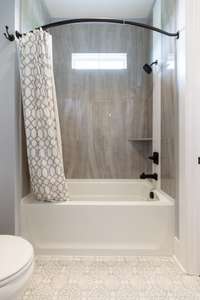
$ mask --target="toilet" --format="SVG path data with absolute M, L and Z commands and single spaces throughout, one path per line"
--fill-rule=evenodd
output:
M 0 300 L 16 300 L 22 293 L 31 276 L 33 271 L 34 261 L 34 253 L 32 245 L 27 241 L 20 237 L 16 236 L 0 235 Z

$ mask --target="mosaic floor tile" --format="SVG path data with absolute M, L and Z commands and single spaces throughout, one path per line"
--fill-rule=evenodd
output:
M 173 258 L 167 257 L 75 257 L 53 256 L 38 256 L 36 259 L 34 273 L 28 286 L 23 295 L 19 300 L 200 300 L 200 278 L 184 274 L 177 265 Z

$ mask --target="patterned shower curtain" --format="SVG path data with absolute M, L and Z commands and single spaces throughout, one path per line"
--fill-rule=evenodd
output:
M 52 48 L 52 39 L 50 34 L 40 29 L 32 32 L 25 35 L 17 42 L 18 46 L 19 59 L 21 83 L 22 97 L 26 136 L 28 160 L 32 190 L 38 200 L 43 201 L 55 202 L 68 200 L 68 190 L 64 172 L 61 139 L 56 95 L 53 71 Z

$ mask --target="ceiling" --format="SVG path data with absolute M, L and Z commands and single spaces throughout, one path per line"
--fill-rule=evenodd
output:
M 75 18 L 87 18 L 95 17 L 100 18 L 100 17 L 129 19 L 142 18 L 147 18 L 151 10 L 154 0 L 44 0 L 47 8 L 52 19 L 53 18 L 64 18 L 68 19 Z

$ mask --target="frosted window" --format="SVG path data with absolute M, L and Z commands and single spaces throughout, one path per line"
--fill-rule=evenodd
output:
M 72 69 L 85 70 L 118 70 L 127 69 L 127 54 L 125 53 L 72 53 Z

